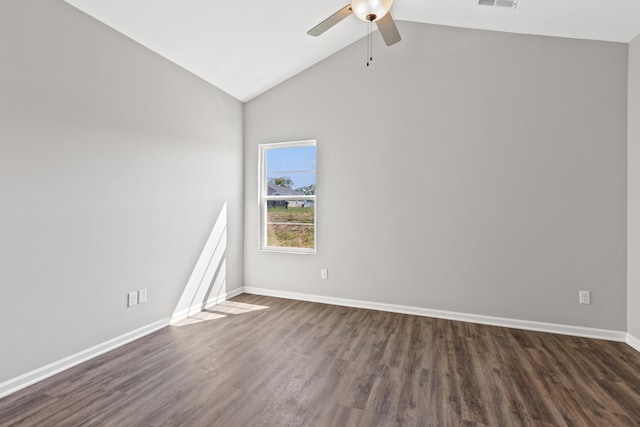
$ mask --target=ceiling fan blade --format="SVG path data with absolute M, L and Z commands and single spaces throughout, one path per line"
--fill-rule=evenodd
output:
M 400 41 L 401 37 L 399 32 L 394 21 L 389 12 L 380 19 L 375 22 L 387 46 L 390 46 Z
M 351 7 L 351 3 L 338 11 L 308 31 L 307 34 L 313 36 L 319 36 L 330 28 L 338 23 L 353 13 Z

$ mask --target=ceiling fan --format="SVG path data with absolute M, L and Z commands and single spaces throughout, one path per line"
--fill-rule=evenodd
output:
M 326 31 L 350 15 L 354 14 L 363 21 L 371 23 L 375 22 L 381 35 L 386 45 L 390 46 L 400 41 L 401 37 L 393 19 L 389 11 L 394 0 L 353 0 L 351 4 L 345 6 L 311 29 L 306 33 L 312 36 L 318 36 Z

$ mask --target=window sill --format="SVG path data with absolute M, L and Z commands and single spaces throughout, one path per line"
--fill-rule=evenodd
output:
M 297 250 L 293 248 L 280 248 L 266 247 L 258 249 L 260 252 L 279 253 L 289 254 L 304 255 L 316 255 L 317 251 L 315 250 Z

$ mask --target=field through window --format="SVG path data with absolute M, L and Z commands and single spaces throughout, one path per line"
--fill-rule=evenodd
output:
M 260 175 L 261 183 L 261 218 L 261 249 L 266 250 L 285 250 L 290 249 L 296 252 L 314 252 L 316 247 L 316 151 L 315 140 L 289 143 L 264 144 L 260 146 L 261 163 L 262 167 Z

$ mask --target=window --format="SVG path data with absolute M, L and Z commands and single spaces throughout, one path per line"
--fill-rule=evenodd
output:
M 260 250 L 302 253 L 316 253 L 316 140 L 305 141 L 264 144 L 259 145 L 260 171 L 259 185 L 261 221 L 260 232 Z

